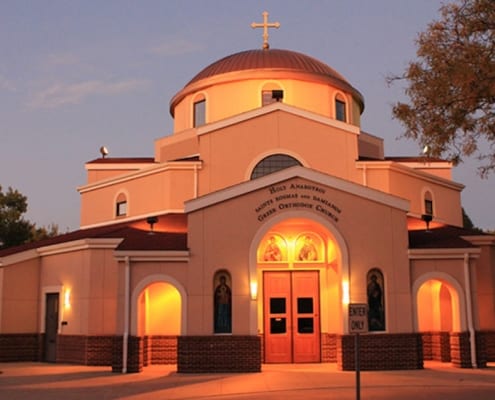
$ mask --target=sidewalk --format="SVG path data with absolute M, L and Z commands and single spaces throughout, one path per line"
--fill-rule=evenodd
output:
M 174 366 L 149 366 L 141 374 L 113 374 L 108 367 L 91 367 L 55 364 L 27 363 L 0 363 L 0 398 L 8 400 L 81 399 L 161 399 L 174 400 L 253 399 L 262 400 L 329 399 L 350 400 L 356 398 L 355 373 L 338 371 L 334 364 L 289 364 L 263 365 L 263 373 L 223 374 L 177 374 Z M 438 400 L 446 399 L 455 400 L 470 398 L 478 400 L 495 400 L 495 364 L 486 369 L 456 369 L 447 364 L 427 362 L 424 370 L 404 371 L 361 371 L 361 400 L 385 399 Z

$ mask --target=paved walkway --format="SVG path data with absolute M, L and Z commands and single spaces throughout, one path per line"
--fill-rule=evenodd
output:
M 174 366 L 149 366 L 141 374 L 113 374 L 108 367 L 93 367 L 32 363 L 0 363 L 0 399 L 10 400 L 79 399 L 160 399 L 175 400 L 254 399 L 259 400 L 332 399 L 347 400 L 356 399 L 355 373 L 338 371 L 334 364 L 301 364 L 263 365 L 262 373 L 228 374 L 177 374 Z M 495 363 L 486 369 L 456 369 L 447 364 L 427 362 L 424 370 L 361 372 L 361 400 L 389 399 L 414 400 L 457 400 L 464 399 L 495 400 Z

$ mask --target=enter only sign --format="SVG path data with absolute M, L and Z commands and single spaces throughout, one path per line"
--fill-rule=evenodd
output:
M 367 304 L 360 304 L 357 303 L 353 304 L 349 304 L 348 308 L 349 314 L 349 333 L 364 333 L 368 332 L 368 308 Z

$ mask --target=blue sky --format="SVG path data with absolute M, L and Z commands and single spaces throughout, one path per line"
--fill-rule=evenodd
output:
M 236 52 L 262 47 L 261 30 L 253 30 L 249 23 L 262 21 L 262 11 L 268 10 L 271 21 L 280 21 L 281 28 L 270 32 L 270 47 L 299 51 L 323 61 L 344 75 L 364 96 L 366 105 L 362 120 L 363 130 L 385 138 L 385 155 L 417 155 L 421 152 L 414 142 L 398 139 L 402 131 L 401 125 L 391 117 L 391 105 L 398 100 L 404 100 L 400 86 L 387 87 L 386 75 L 403 72 L 407 62 L 415 57 L 415 37 L 437 16 L 441 0 L 308 0 L 236 1 L 232 0 L 108 1 L 0 0 L 0 185 L 5 189 L 10 185 L 29 197 L 28 219 L 40 225 L 58 224 L 61 231 L 76 229 L 79 225 L 79 195 L 75 188 L 85 183 L 84 163 L 99 156 L 99 146 L 106 145 L 112 157 L 153 156 L 153 140 L 172 133 L 172 120 L 169 113 L 169 101 L 198 71 L 218 59 Z M 477 176 L 475 159 L 455 168 L 454 179 L 467 186 L 462 196 L 464 206 L 476 226 L 495 230 L 495 213 L 491 210 L 495 193 L 495 175 L 484 181 Z

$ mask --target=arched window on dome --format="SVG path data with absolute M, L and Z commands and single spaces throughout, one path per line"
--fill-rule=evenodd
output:
M 335 118 L 340 121 L 347 122 L 346 103 L 345 99 L 341 94 L 337 94 L 335 97 Z
M 262 98 L 261 100 L 262 106 L 266 106 L 275 102 L 283 102 L 284 92 L 277 83 L 268 83 L 263 86 L 262 91 Z
M 296 159 L 288 155 L 284 154 L 275 154 L 267 157 L 261 160 L 254 168 L 251 174 L 251 180 L 288 168 L 294 166 L 301 166 L 302 164 Z
M 204 125 L 206 122 L 206 100 L 204 96 L 198 96 L 195 100 L 193 104 L 193 127 L 198 127 Z

